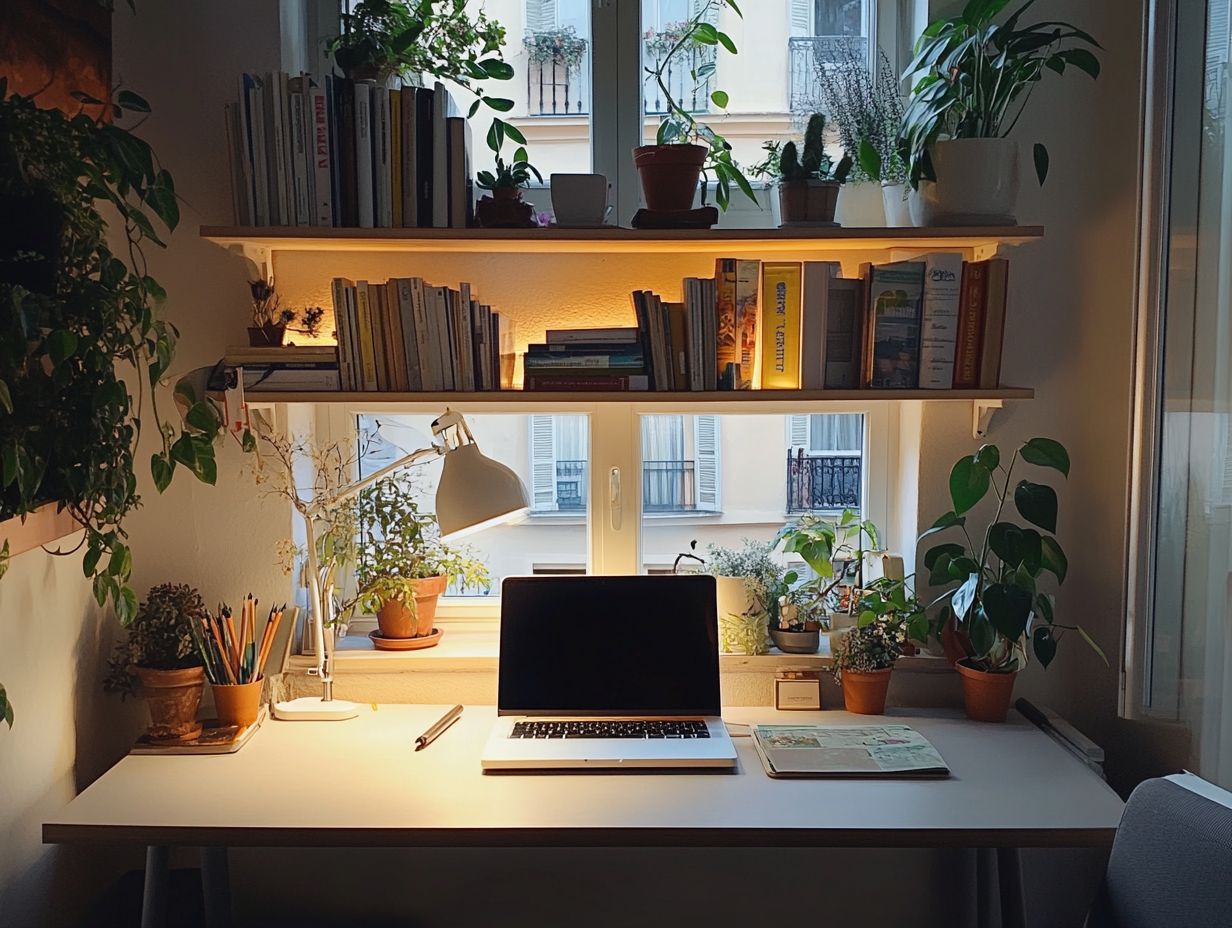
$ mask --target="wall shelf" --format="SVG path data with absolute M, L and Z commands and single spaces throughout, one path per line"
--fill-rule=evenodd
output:
M 1000 246 L 1020 245 L 1043 237 L 1043 226 L 969 227 L 678 230 L 638 230 L 615 227 L 600 229 L 362 229 L 353 228 L 200 226 L 201 237 L 223 247 L 241 252 L 260 264 L 274 252 L 401 252 L 606 254 L 753 252 L 780 253 L 887 250 L 893 248 L 970 250 L 975 260 L 993 256 Z
M 1005 400 L 1029 400 L 1035 396 L 1032 388 L 1000 387 L 987 390 L 825 390 L 821 391 L 769 390 L 684 392 L 668 391 L 596 392 L 540 392 L 516 390 L 489 392 L 420 392 L 408 393 L 331 391 L 309 392 L 274 392 L 248 391 L 245 398 L 250 405 L 266 405 L 288 403 L 374 405 L 408 404 L 457 405 L 501 405 L 542 404 L 564 407 L 599 403 L 670 404 L 701 407 L 837 402 L 956 401 L 979 403 L 999 403 Z

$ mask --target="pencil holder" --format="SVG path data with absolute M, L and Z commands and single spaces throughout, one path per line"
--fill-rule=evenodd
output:
M 249 683 L 234 685 L 212 685 L 218 721 L 225 725 L 236 725 L 242 727 L 253 724 L 257 718 L 259 711 L 264 678 L 261 677 Z

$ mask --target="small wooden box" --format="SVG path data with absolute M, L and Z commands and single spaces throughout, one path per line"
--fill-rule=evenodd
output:
M 818 710 L 822 709 L 821 694 L 821 670 L 808 667 L 797 668 L 785 667 L 775 672 L 775 708 L 781 710 Z

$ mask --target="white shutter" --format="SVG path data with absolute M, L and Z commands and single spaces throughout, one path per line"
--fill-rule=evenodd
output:
M 537 32 L 548 31 L 554 29 L 557 23 L 556 14 L 556 0 L 526 0 L 525 26 L 528 31 Z
M 788 445 L 793 453 L 798 449 L 803 449 L 807 452 L 810 447 L 810 415 L 791 415 L 787 417 L 788 437 Z
M 694 431 L 694 447 L 696 459 L 696 493 L 698 510 L 715 512 L 719 511 L 721 502 L 720 495 L 721 480 L 720 467 L 719 438 L 720 425 L 718 417 L 713 415 L 700 415 L 693 417 Z
M 556 449 L 554 417 L 549 415 L 530 415 L 529 420 L 531 457 L 532 491 L 532 510 L 540 512 L 545 511 L 555 511 L 557 507 L 556 480 Z
M 812 0 L 789 0 L 790 10 L 790 24 L 792 36 L 807 36 L 812 34 L 812 17 L 811 12 Z

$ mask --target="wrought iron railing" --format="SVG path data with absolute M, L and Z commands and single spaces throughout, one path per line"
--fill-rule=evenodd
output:
M 835 511 L 845 509 L 859 510 L 861 506 L 862 460 L 861 456 L 835 455 L 805 455 L 801 448 L 794 454 L 788 451 L 786 464 L 787 488 L 787 512 Z
M 587 115 L 589 111 L 590 95 L 588 91 L 589 64 L 588 53 L 578 65 L 572 65 L 555 58 L 543 62 L 530 60 L 526 69 L 527 83 L 528 115 L 534 117 Z
M 695 481 L 695 461 L 682 461 L 660 460 L 643 462 L 643 512 L 687 512 L 696 510 L 697 504 Z
M 710 96 L 714 86 L 714 75 L 701 69 L 706 65 L 713 65 L 715 61 L 715 47 L 698 44 L 680 49 L 670 60 L 664 73 L 664 80 L 672 96 L 688 113 L 707 113 L 710 108 Z M 657 82 L 648 75 L 644 84 L 644 112 L 649 115 L 662 115 L 668 111 L 667 103 Z M 646 68 L 658 69 L 667 50 L 660 39 L 656 38 L 643 42 L 643 63 Z M 699 73 L 699 78 L 695 81 L 693 73 Z
M 823 97 L 818 73 L 822 68 L 849 60 L 853 51 L 860 60 L 867 60 L 868 38 L 863 36 L 806 36 L 789 38 L 789 108 L 792 113 L 804 114 L 823 110 Z
M 557 511 L 585 511 L 586 504 L 587 460 L 557 460 L 555 476 Z

